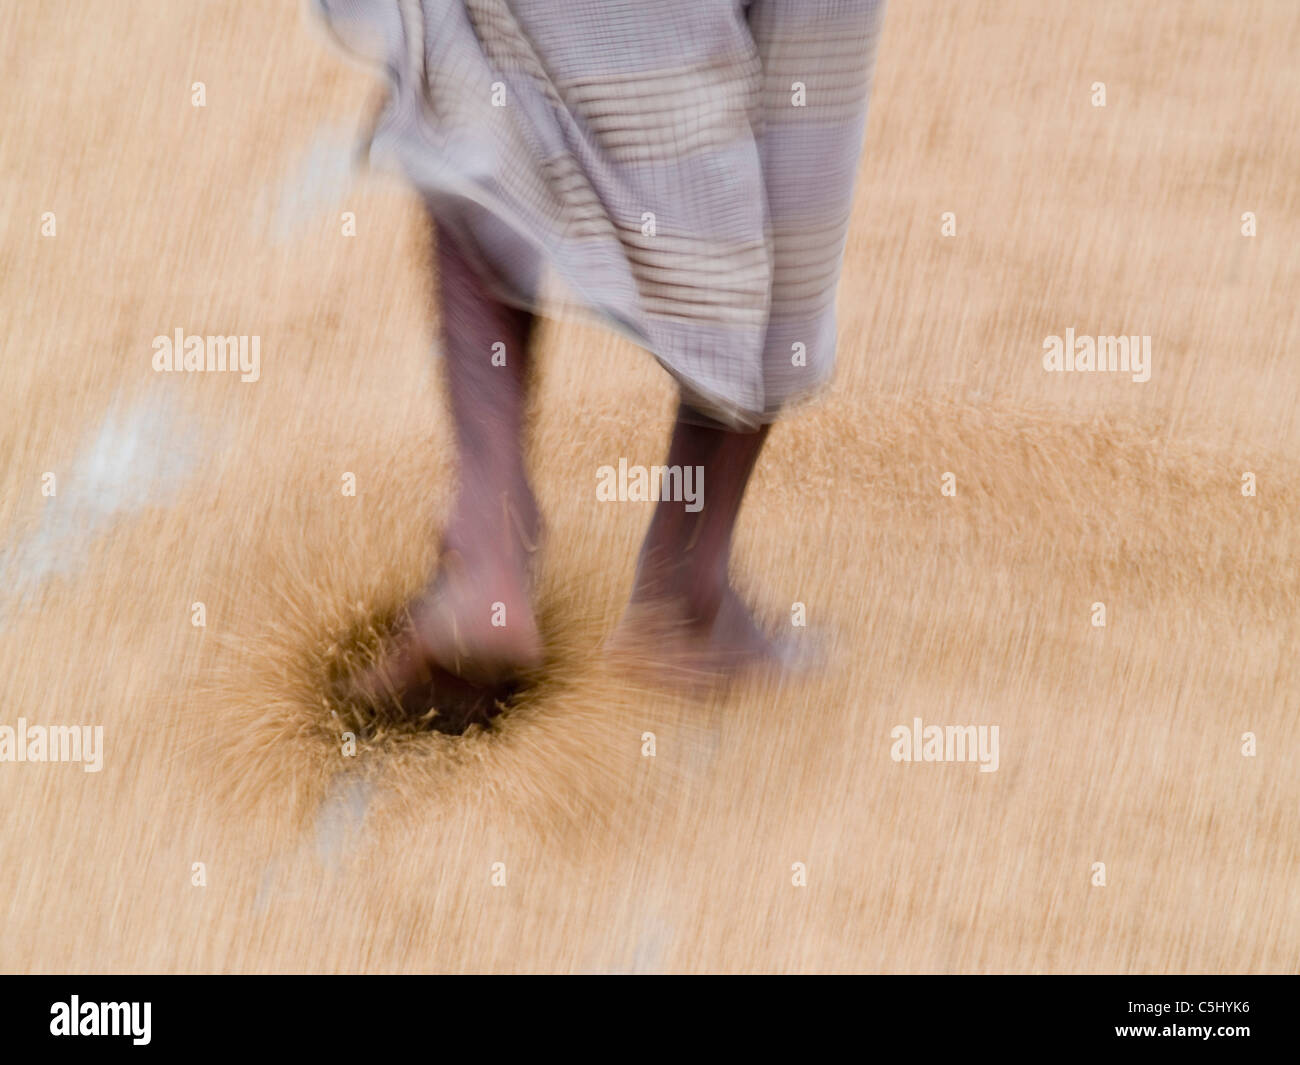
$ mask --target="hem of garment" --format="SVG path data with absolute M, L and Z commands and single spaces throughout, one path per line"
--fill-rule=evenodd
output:
M 333 49 L 380 81 L 387 93 L 368 128 L 361 135 L 356 156 L 375 171 L 394 174 L 417 191 L 437 222 L 450 222 L 467 241 L 483 269 L 482 277 L 495 298 L 508 305 L 541 316 L 553 317 L 556 304 L 592 318 L 649 353 L 677 384 L 682 402 L 712 420 L 735 431 L 753 431 L 784 416 L 822 393 L 830 374 L 784 399 L 779 410 L 746 407 L 704 386 L 674 365 L 639 328 L 586 292 L 580 281 L 567 273 L 545 245 L 520 222 L 509 204 L 472 178 L 455 172 L 446 159 L 439 159 L 439 173 L 434 181 L 418 180 L 401 161 L 396 151 L 381 152 L 377 159 L 373 150 L 399 100 L 400 88 L 387 61 L 371 60 L 344 44 L 317 0 L 308 7 Z M 548 300 L 542 292 L 526 297 L 499 275 L 475 237 L 471 225 L 456 219 L 456 200 L 489 212 L 537 254 L 550 273 L 577 297 L 570 301 Z

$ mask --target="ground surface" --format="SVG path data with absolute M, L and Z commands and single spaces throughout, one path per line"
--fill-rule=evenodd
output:
M 547 325 L 532 454 L 550 530 L 539 596 L 553 658 L 543 682 L 491 736 L 376 735 L 345 759 L 321 680 L 335 640 L 420 585 L 451 488 L 446 414 L 428 339 L 424 243 L 414 202 L 398 184 L 349 174 L 347 151 L 372 87 L 283 3 L 53 2 L 0 13 L 5 88 L 0 150 L 0 723 L 102 724 L 104 768 L 0 763 L 0 969 L 25 971 L 814 970 L 963 971 L 1295 971 L 1300 953 L 1300 663 L 1300 370 L 1295 295 L 1300 289 L 1300 14 L 1293 3 L 896 2 L 887 17 L 842 292 L 840 371 L 828 397 L 775 430 L 742 520 L 736 573 L 768 622 L 784 625 L 800 601 L 825 661 L 812 675 L 699 700 L 652 693 L 599 653 L 628 589 L 648 505 L 596 502 L 596 466 L 660 461 L 674 396 L 646 355 L 593 326 Z M 261 380 L 153 373 L 151 339 L 176 330 L 262 337 Z M 1067 330 L 1153 336 L 1152 379 L 1043 372 L 1042 339 Z M 919 717 L 927 724 L 997 724 L 1000 768 L 892 762 L 889 730 Z M 341 236 L 340 212 L 356 213 L 356 237 Z

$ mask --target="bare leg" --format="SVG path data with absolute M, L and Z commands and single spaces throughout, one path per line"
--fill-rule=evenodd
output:
M 541 662 L 541 644 L 529 598 L 531 554 L 539 537 L 539 515 L 527 477 L 521 446 L 533 315 L 494 300 L 471 256 L 450 227 L 438 227 L 435 240 L 444 357 L 460 467 L 459 485 L 453 512 L 443 537 L 439 571 L 409 607 L 411 624 L 402 632 L 391 654 L 358 684 L 367 697 L 396 696 L 413 714 L 437 707 L 442 718 L 464 713 L 477 720 L 501 689 Z M 497 344 L 504 344 L 505 365 L 492 358 Z
M 436 584 L 440 608 L 422 613 L 425 644 L 443 665 L 462 675 L 493 680 L 535 666 L 540 660 L 540 644 L 528 595 L 531 553 L 539 538 L 539 514 L 527 477 L 521 443 L 531 354 L 529 343 L 534 318 L 529 312 L 498 303 L 491 295 L 466 251 L 448 228 L 437 235 L 443 337 L 449 393 L 461 470 L 456 504 L 443 540 L 444 572 Z M 493 364 L 494 345 L 504 345 L 504 365 Z
M 642 608 L 653 609 L 661 622 L 666 615 L 673 622 L 681 657 L 715 668 L 728 669 L 756 659 L 772 658 L 775 652 L 730 584 L 728 573 L 734 528 L 747 484 L 767 435 L 767 425 L 754 432 L 737 432 L 712 424 L 683 405 L 679 410 L 666 463 L 670 466 L 698 466 L 703 472 L 702 508 L 696 512 L 687 511 L 681 502 L 659 501 L 642 548 L 626 629 L 636 625 L 634 618 L 647 616 Z

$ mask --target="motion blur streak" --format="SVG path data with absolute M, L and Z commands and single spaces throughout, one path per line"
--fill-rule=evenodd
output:
M 676 399 L 668 378 L 628 342 L 585 324 L 547 322 L 539 338 L 533 469 L 549 528 L 538 602 L 551 657 L 543 682 L 490 734 L 365 736 L 347 760 L 321 681 L 338 639 L 420 587 L 452 488 L 444 401 L 429 342 L 426 228 L 407 190 L 321 159 L 372 84 L 322 45 L 293 4 L 48 1 L 0 11 L 6 106 L 0 125 L 0 551 L 41 569 L 0 588 L 0 719 L 103 725 L 103 771 L 58 764 L 0 763 L 1 969 L 24 971 L 815 970 L 1294 971 L 1300 954 L 1296 757 L 1300 740 L 1300 431 L 1295 294 L 1300 288 L 1298 11 L 1293 1 L 895 3 L 886 20 L 840 297 L 840 366 L 827 398 L 774 427 L 740 520 L 736 576 L 763 617 L 784 627 L 801 602 L 823 664 L 810 674 L 697 699 L 643 690 L 599 650 L 625 599 L 650 504 L 598 502 L 592 477 L 613 456 L 659 463 Z M 53 509 L 94 494 L 81 450 L 129 410 L 166 410 L 167 433 L 125 434 L 186 460 L 162 491 L 144 485 L 179 463 L 141 455 L 121 506 L 105 500 L 79 540 Z M 261 377 L 152 372 L 150 340 L 179 326 L 193 334 L 261 336 Z M 999 727 L 999 769 L 890 759 L 890 729 L 915 721 Z M 1043 372 L 1043 339 L 1064 332 L 1152 336 L 1152 376 Z M 24 545 L 55 528 L 65 566 Z M 285 183 L 316 174 L 346 199 Z

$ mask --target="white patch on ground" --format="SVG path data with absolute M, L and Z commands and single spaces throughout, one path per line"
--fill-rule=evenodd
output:
M 316 822 L 316 852 L 318 859 L 328 866 L 337 867 L 343 854 L 354 847 L 360 837 L 373 789 L 372 781 L 356 774 L 344 772 L 337 775 L 331 780 L 327 794 L 318 812 Z
M 289 242 L 302 230 L 332 208 L 341 208 L 354 182 L 354 160 L 357 138 L 354 130 L 337 127 L 322 127 L 312 139 L 306 149 L 288 169 L 277 188 L 264 190 L 256 217 L 274 245 L 282 245 Z M 336 216 L 337 232 L 341 233 L 342 220 Z
M 56 495 L 44 499 L 39 526 L 23 540 L 0 549 L 0 587 L 7 591 L 11 601 L 26 602 L 50 577 L 75 575 L 84 567 L 91 545 L 123 518 L 153 506 L 171 503 L 196 462 L 199 449 L 194 427 L 184 422 L 174 401 L 157 395 L 128 407 L 115 398 L 94 435 L 87 439 L 71 461 L 55 465 Z
M 266 913 L 271 904 L 300 897 L 305 886 L 319 887 L 322 882 L 318 870 L 323 866 L 330 879 L 342 872 L 346 856 L 360 846 L 367 812 L 375 787 L 372 781 L 356 772 L 343 770 L 331 779 L 316 816 L 314 845 L 305 841 L 270 861 L 263 871 L 253 905 L 254 912 L 259 915 Z M 313 857 L 317 871 L 313 871 Z

